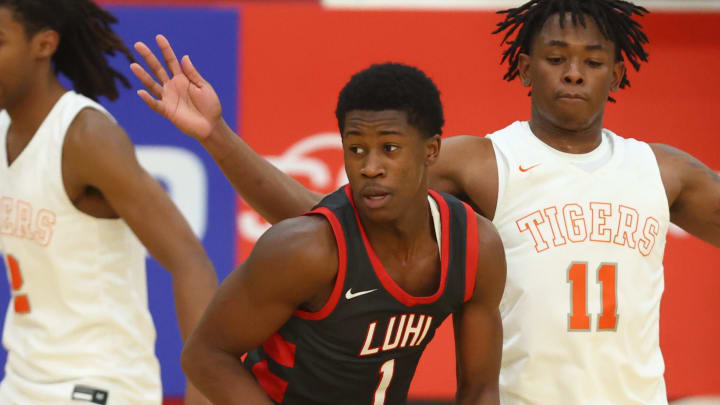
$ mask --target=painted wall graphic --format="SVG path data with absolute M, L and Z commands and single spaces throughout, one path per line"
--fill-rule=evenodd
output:
M 376 62 L 397 61 L 419 66 L 437 82 L 446 110 L 445 136 L 487 134 L 530 116 L 527 88 L 501 80 L 506 68 L 500 65 L 500 38 L 490 35 L 499 18 L 490 11 L 378 11 L 326 10 L 309 0 L 261 2 L 197 1 L 158 1 L 161 5 L 147 6 L 155 0 L 112 0 L 105 2 L 120 21 L 117 29 L 129 45 L 138 40 L 152 43 L 155 33 L 165 33 L 175 46 L 177 55 L 191 54 L 194 63 L 220 94 L 226 120 L 261 154 L 314 190 L 328 193 L 346 181 L 334 112 L 338 92 L 352 74 Z M 605 126 L 624 136 L 672 144 L 694 155 L 720 171 L 719 132 L 714 119 L 720 107 L 717 97 L 720 92 L 720 48 L 716 39 L 720 13 L 654 13 L 642 20 L 650 38 L 650 63 L 629 75 L 633 86 L 616 94 L 617 103 L 607 106 Z M 140 160 L 167 188 L 203 242 L 222 279 L 244 258 L 268 225 L 241 201 L 201 146 L 148 109 L 134 93 L 140 85 L 121 58 L 115 58 L 115 66 L 133 80 L 133 88 L 123 92 L 119 101 L 105 104 L 135 141 Z M 715 292 L 720 284 L 720 251 L 676 229 L 669 238 L 665 261 L 666 289 L 661 309 L 661 341 L 667 365 L 666 379 L 670 398 L 707 394 L 719 395 L 720 325 L 715 320 L 720 304 Z M 149 258 L 148 278 L 150 305 L 158 332 L 157 350 L 161 363 L 166 396 L 181 397 L 185 383 L 177 361 L 181 346 L 173 304 L 170 276 Z M 445 324 L 423 357 L 411 389 L 411 399 L 450 400 L 455 390 L 454 354 L 451 329 Z M 0 303 L 3 315 L 9 288 L 0 288 Z

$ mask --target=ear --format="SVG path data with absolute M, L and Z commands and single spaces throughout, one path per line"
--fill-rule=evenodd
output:
M 530 72 L 530 62 L 531 58 L 530 55 L 523 53 L 518 53 L 518 73 L 522 83 L 523 87 L 532 87 L 532 82 Z
M 441 140 L 441 135 L 437 134 L 426 140 L 426 148 L 425 165 L 430 166 L 435 163 L 438 158 L 440 152 Z
M 45 29 L 34 35 L 31 41 L 31 51 L 35 57 L 40 59 L 45 58 L 51 58 L 57 50 L 60 40 L 60 35 L 55 30 L 49 29 Z
M 619 61 L 614 64 L 613 69 L 613 78 L 611 84 L 610 90 L 613 92 L 618 91 L 620 85 L 626 73 L 626 66 L 624 61 Z

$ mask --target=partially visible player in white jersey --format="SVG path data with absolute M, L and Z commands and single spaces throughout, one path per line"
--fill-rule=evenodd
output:
M 131 54 L 109 26 L 117 20 L 90 0 L 0 0 L 0 247 L 4 255 L 12 294 L 3 329 L 3 343 L 9 353 L 0 390 L 0 405 L 82 404 L 87 403 L 114 405 L 161 405 L 162 399 L 159 365 L 154 353 L 155 332 L 148 308 L 144 250 L 138 238 L 158 261 L 171 272 L 181 333 L 185 337 L 197 322 L 217 286 L 217 277 L 204 249 L 159 183 L 139 166 L 128 136 L 105 109 L 92 100 L 98 97 L 118 98 L 116 79 L 127 85 L 127 80 L 109 66 L 106 55 L 118 52 L 131 59 Z M 73 83 L 78 93 L 63 88 L 56 75 L 63 72 Z M 205 400 L 191 387 L 187 403 L 206 404 Z
M 720 177 L 705 165 L 683 151 L 664 145 L 646 143 L 618 136 L 603 128 L 604 109 L 611 92 L 627 86 L 626 61 L 636 68 L 648 58 L 643 46 L 648 39 L 633 16 L 646 14 L 646 9 L 621 0 L 533 0 L 514 9 L 502 11 L 506 16 L 496 32 L 507 32 L 504 59 L 509 63 L 508 81 L 518 77 L 531 91 L 531 121 L 518 122 L 485 138 L 465 136 L 445 139 L 438 163 L 430 169 L 432 187 L 462 197 L 496 225 L 503 241 L 508 262 L 507 283 L 501 307 L 504 329 L 504 348 L 500 379 L 501 401 L 504 405 L 611 405 L 666 405 L 664 365 L 659 345 L 659 305 L 664 286 L 662 260 L 669 222 L 720 248 Z M 323 197 L 310 191 L 254 153 L 222 120 L 220 104 L 211 86 L 196 71 L 186 56 L 179 66 L 166 39 L 157 38 L 168 66 L 175 66 L 174 76 L 156 83 L 140 66 L 131 67 L 149 90 L 139 92 L 147 104 L 204 145 L 246 201 L 272 223 L 301 214 Z M 135 45 L 156 74 L 159 63 L 144 44 Z

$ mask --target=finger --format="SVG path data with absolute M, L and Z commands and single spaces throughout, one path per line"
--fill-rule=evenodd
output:
M 134 46 L 135 50 L 141 55 L 147 64 L 150 70 L 161 83 L 165 83 L 171 79 L 165 70 L 162 65 L 151 50 L 142 42 L 136 42 Z
M 161 51 L 166 64 L 173 76 L 182 73 L 181 69 L 176 56 L 167 38 L 160 34 L 156 35 L 156 41 Z
M 185 55 L 182 59 L 181 64 L 182 62 L 182 68 L 183 72 L 190 81 L 195 85 L 199 87 L 206 82 L 202 76 L 197 70 L 192 63 L 189 56 Z
M 152 97 L 147 91 L 143 90 L 138 90 L 137 93 L 140 97 L 146 104 L 151 109 L 158 114 L 163 115 L 163 110 L 160 102 Z
M 154 97 L 158 98 L 162 98 L 162 88 L 140 65 L 136 63 L 132 63 L 130 66 L 131 71 L 134 73 L 137 78 L 141 81 Z

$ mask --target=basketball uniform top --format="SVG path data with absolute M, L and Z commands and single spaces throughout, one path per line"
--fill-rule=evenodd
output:
M 102 112 L 115 121 L 102 106 L 83 96 L 69 91 L 58 100 L 26 147 L 9 167 L 6 146 L 10 118 L 5 110 L 0 113 L 0 239 L 13 295 L 5 319 L 3 342 L 8 351 L 6 374 L 13 374 L 15 381 L 26 381 L 32 384 L 47 384 L 87 377 L 108 377 L 124 389 L 140 391 L 143 399 L 151 398 L 158 403 L 161 399 L 158 363 L 154 354 L 155 331 L 148 309 L 144 249 L 123 219 L 98 219 L 79 211 L 69 199 L 64 186 L 61 167 L 63 144 L 69 126 L 81 110 L 91 108 Z M 122 401 L 118 393 L 110 392 L 110 398 L 121 401 L 109 403 L 146 403 L 138 400 Z
M 586 405 L 667 405 L 666 391 L 663 378 L 664 364 L 659 345 L 659 307 L 664 285 L 662 262 L 669 222 L 669 207 L 655 155 L 646 143 L 620 137 L 603 129 L 601 145 L 589 154 L 574 155 L 557 151 L 535 137 L 527 122 L 516 122 L 508 127 L 490 135 L 495 150 L 499 176 L 499 195 L 494 221 L 506 249 L 507 265 L 507 282 L 501 306 L 504 330 L 504 346 L 500 382 L 502 404 L 507 405 L 525 404 Z
M 421 354 L 434 335 L 436 329 L 450 313 L 455 312 L 472 296 L 477 265 L 478 246 L 476 214 L 466 205 L 453 197 L 430 191 L 430 195 L 439 208 L 441 267 L 438 290 L 431 295 L 423 297 L 412 296 L 400 288 L 385 270 L 367 239 L 353 202 L 350 187 L 346 186 L 324 198 L 309 214 L 324 216 L 331 225 L 338 247 L 339 264 L 336 282 L 328 302 L 317 312 L 297 311 L 283 326 L 260 347 L 248 354 L 245 364 L 271 399 L 277 404 L 397 405 L 406 403 L 409 386 Z

